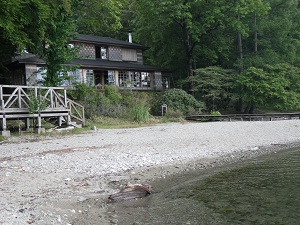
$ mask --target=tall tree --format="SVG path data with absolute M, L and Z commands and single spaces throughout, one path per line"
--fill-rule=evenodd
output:
M 291 0 L 287 1 L 281 0 L 268 0 L 270 8 L 267 14 L 258 14 L 254 15 L 256 19 L 253 24 L 253 16 L 244 18 L 245 23 L 248 23 L 251 35 L 251 36 L 243 36 L 244 58 L 244 63 L 245 69 L 252 66 L 261 67 L 265 64 L 274 64 L 287 62 L 295 65 L 299 65 L 300 35 L 299 31 L 300 11 L 298 7 L 298 0 Z
M 47 26 L 45 30 L 45 37 L 42 44 L 35 50 L 39 55 L 44 58 L 46 62 L 47 72 L 45 76 L 44 85 L 49 86 L 57 86 L 61 85 L 63 81 L 67 78 L 67 71 L 71 68 L 67 65 L 70 61 L 70 60 L 76 57 L 76 51 L 74 48 L 68 47 L 68 42 L 73 39 L 74 39 L 75 29 L 74 17 L 73 13 L 78 2 L 75 0 L 49 0 L 47 3 L 51 11 L 51 14 L 48 21 Z
M 120 1 L 112 0 L 80 0 L 78 9 L 76 13 L 77 25 L 77 30 L 79 33 L 115 37 L 118 30 L 122 29 L 121 16 L 121 12 L 124 8 L 129 5 L 128 0 L 118 0 Z
M 136 0 L 137 22 L 138 31 L 142 41 L 146 41 L 144 37 L 151 40 L 154 45 L 159 42 L 162 35 L 168 35 L 163 39 L 168 39 L 170 45 L 172 42 L 175 35 L 180 36 L 175 38 L 176 43 L 172 46 L 177 49 L 181 49 L 182 52 L 175 52 L 176 55 L 184 54 L 185 60 L 185 64 L 184 65 L 187 76 L 191 76 L 193 73 L 193 59 L 195 56 L 194 52 L 198 45 L 201 45 L 202 40 L 218 30 L 228 27 L 234 27 L 242 33 L 247 33 L 247 27 L 242 25 L 242 22 L 236 19 L 239 14 L 242 17 L 254 11 L 255 5 L 251 0 L 236 1 L 234 0 L 227 1 L 223 0 L 213 0 L 209 1 L 199 0 L 173 0 L 157 1 Z M 258 0 L 259 5 L 264 6 L 263 1 L 262 0 Z M 176 33 L 166 33 L 166 31 L 173 31 L 177 29 Z M 182 42 L 178 43 L 178 38 Z
M 242 95 L 243 99 L 248 105 L 248 112 L 252 113 L 255 108 L 264 107 L 265 109 L 268 108 L 274 110 L 299 110 L 300 106 L 300 69 L 289 64 L 277 64 L 275 65 L 265 65 L 261 68 L 250 67 L 246 70 L 239 76 L 236 84 L 240 94 Z
M 65 70 L 64 65 L 75 55 L 74 50 L 66 47 L 69 40 L 73 37 L 75 30 L 73 12 L 78 4 L 78 0 L 30 0 L 26 1 L 18 0 L 14 0 L 10 1 L 0 0 L 0 52 L 2 67 L 4 62 L 4 61 L 17 53 L 20 54 L 26 49 L 33 53 L 38 55 L 45 59 L 47 67 L 47 73 L 45 77 L 45 85 L 58 86 L 61 82 L 63 77 L 62 75 Z
M 0 64 L 8 58 L 12 56 L 17 52 L 21 52 L 23 50 L 27 48 L 32 47 L 40 43 L 43 39 L 45 32 L 45 21 L 47 20 L 49 13 L 48 7 L 44 4 L 42 0 L 30 0 L 26 1 L 18 0 L 14 0 L 8 1 L 4 0 L 0 0 Z

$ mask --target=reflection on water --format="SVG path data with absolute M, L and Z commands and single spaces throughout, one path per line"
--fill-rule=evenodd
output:
M 276 154 L 271 154 L 247 161 L 236 165 L 221 169 L 209 170 L 200 170 L 189 174 L 173 177 L 169 179 L 157 181 L 154 185 L 156 192 L 148 198 L 118 203 L 111 206 L 110 211 L 114 213 L 115 223 L 120 224 L 208 224 L 281 224 L 289 225 L 299 224 L 300 200 L 300 149 L 292 149 L 287 151 L 283 151 Z

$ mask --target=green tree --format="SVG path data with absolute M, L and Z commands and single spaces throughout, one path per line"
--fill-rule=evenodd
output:
M 300 69 L 291 65 L 287 64 L 279 64 L 275 65 L 265 65 L 264 67 L 260 68 L 251 67 L 246 70 L 239 77 L 237 81 L 237 88 L 242 98 L 248 106 L 246 112 L 252 113 L 254 109 L 260 107 L 267 108 L 275 110 L 298 110 L 300 107 Z
M 44 23 L 47 19 L 49 15 L 49 11 L 48 7 L 44 4 L 42 0 L 30 0 L 26 1 L 18 0 L 12 0 L 8 1 L 4 0 L 0 0 L 0 73 L 4 73 L 4 64 L 9 58 L 13 56 L 17 53 L 21 53 L 26 49 L 31 48 L 39 44 L 43 40 L 45 32 L 46 25 Z
M 217 67 L 213 66 L 215 67 L 210 67 L 198 69 L 194 70 L 194 76 L 187 78 L 186 82 L 193 82 L 193 90 L 194 96 L 198 99 L 202 100 L 205 104 L 208 111 L 217 111 L 224 110 L 228 109 L 229 105 L 233 103 L 237 98 L 233 88 L 235 82 L 237 78 L 237 74 L 234 70 L 226 69 L 222 69 L 221 67 Z
M 0 37 L 1 41 L 0 46 L 1 65 L 3 66 L 3 62 L 16 54 L 21 54 L 26 49 L 32 53 L 36 54 L 45 59 L 47 68 L 47 73 L 45 77 L 45 85 L 54 86 L 60 85 L 64 77 L 66 70 L 65 65 L 76 55 L 74 49 L 66 48 L 68 41 L 72 39 L 75 31 L 73 12 L 78 4 L 78 0 L 30 0 L 26 1 L 16 0 L 8 1 L 0 0 Z
M 125 0 L 118 0 L 120 1 L 112 0 L 107 0 L 103 1 L 97 0 L 80 0 L 79 6 L 76 12 L 77 26 L 77 30 L 79 33 L 86 34 L 115 37 L 118 30 L 120 30 L 122 27 L 121 19 L 122 11 L 129 3 Z
M 266 64 L 289 63 L 295 65 L 299 65 L 299 48 L 300 41 L 299 30 L 300 12 L 297 0 L 283 1 L 285 0 L 268 0 L 270 8 L 267 14 L 253 15 L 244 18 L 245 23 L 249 24 L 249 32 L 250 36 L 243 36 L 243 50 L 244 56 L 243 63 L 245 68 L 254 67 L 260 67 Z M 256 19 L 256 23 L 254 22 L 254 18 Z
M 188 76 L 192 76 L 192 72 L 195 67 L 193 60 L 195 58 L 195 53 L 197 46 L 206 46 L 201 43 L 205 37 L 209 37 L 215 32 L 219 30 L 223 30 L 227 27 L 237 28 L 240 32 L 247 33 L 247 27 L 242 25 L 242 21 L 237 20 L 237 15 L 245 16 L 255 10 L 259 6 L 263 8 L 266 7 L 261 0 L 254 2 L 250 0 L 236 1 L 233 0 L 229 1 L 221 0 L 206 1 L 184 0 L 179 1 L 175 0 L 155 1 L 137 0 L 135 4 L 137 15 L 136 25 L 140 40 L 150 46 L 156 46 L 163 47 L 160 52 L 152 51 L 152 59 L 156 58 L 161 61 L 159 54 L 165 54 L 163 59 L 171 58 L 174 59 L 176 58 L 183 59 L 184 64 L 179 64 L 185 69 L 180 69 Z
M 39 55 L 44 58 L 46 62 L 47 72 L 45 76 L 44 85 L 47 86 L 58 86 L 62 84 L 64 80 L 68 78 L 67 72 L 73 68 L 67 65 L 72 59 L 76 57 L 77 53 L 76 49 L 68 46 L 68 42 L 74 38 L 75 32 L 75 28 L 74 17 L 73 13 L 77 4 L 77 0 L 49 0 L 47 3 L 51 10 L 51 14 L 48 20 L 46 29 L 45 30 L 45 37 L 41 45 L 36 50 Z

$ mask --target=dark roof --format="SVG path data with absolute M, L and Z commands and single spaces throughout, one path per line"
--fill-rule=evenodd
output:
M 31 64 L 29 63 L 40 65 L 44 65 L 45 63 L 46 62 L 42 59 L 36 56 L 34 56 L 32 57 L 23 58 L 16 60 L 20 63 L 22 63 Z
M 107 37 L 96 36 L 90 35 L 81 34 L 77 34 L 75 39 L 74 41 L 82 42 L 87 43 L 97 44 L 101 45 L 109 45 L 125 47 L 132 48 L 141 49 L 145 50 L 149 48 L 142 45 L 133 43 L 132 43 L 125 41 L 115 39 Z
M 128 62 L 120 61 L 116 61 L 100 60 L 78 59 L 74 59 L 73 61 L 72 59 L 72 64 L 78 65 L 82 68 L 93 69 L 105 69 L 110 70 L 110 69 L 131 71 L 152 72 L 156 71 L 163 72 L 169 72 L 169 70 L 162 68 L 141 64 Z
M 128 62 L 120 61 L 113 61 L 97 59 L 98 60 L 92 59 L 75 59 L 71 61 L 70 65 L 80 65 L 80 68 L 102 70 L 102 69 L 113 70 L 137 71 L 146 72 L 152 72 L 156 71 L 161 72 L 169 72 L 169 70 L 162 68 L 141 64 Z M 45 61 L 35 56 L 28 58 L 20 59 L 16 61 L 9 65 L 11 66 L 19 64 L 28 64 L 45 65 Z

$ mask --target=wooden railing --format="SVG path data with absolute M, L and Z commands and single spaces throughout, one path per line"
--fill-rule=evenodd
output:
M 45 117 L 57 116 L 58 113 L 61 112 L 67 113 L 69 118 L 68 122 L 71 122 L 70 118 L 74 118 L 84 124 L 85 120 L 84 111 L 84 107 L 81 105 L 67 98 L 67 89 L 63 87 L 49 87 L 27 86 L 5 85 L 0 85 L 0 114 L 1 118 L 5 118 L 8 114 L 10 118 L 16 118 L 21 116 L 25 117 L 25 114 L 39 114 Z M 43 107 L 39 108 L 39 103 L 43 102 Z M 33 105 L 33 101 L 35 101 L 36 105 Z
M 237 114 L 217 115 L 203 115 L 201 114 L 197 115 L 193 115 L 185 116 L 186 120 L 201 121 L 234 121 L 238 120 L 243 121 L 266 121 L 279 120 L 296 119 L 300 119 L 300 112 L 296 112 L 292 113 L 276 113 L 256 114 Z

